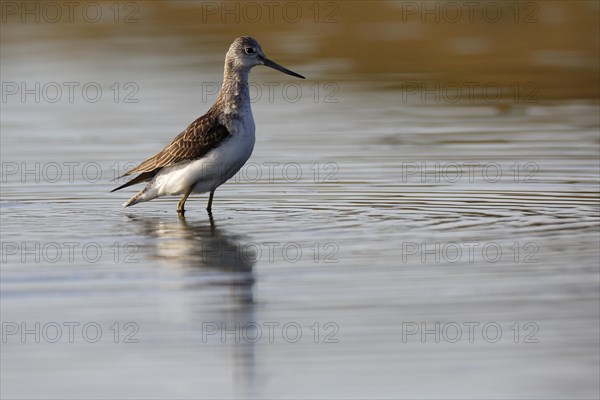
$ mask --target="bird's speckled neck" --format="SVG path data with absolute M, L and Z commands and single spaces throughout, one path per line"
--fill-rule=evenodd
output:
M 227 57 L 225 65 L 224 76 L 223 83 L 217 101 L 224 113 L 229 114 L 247 113 L 250 109 L 250 102 L 249 85 L 248 81 L 249 77 L 249 69 L 237 66 L 233 60 Z

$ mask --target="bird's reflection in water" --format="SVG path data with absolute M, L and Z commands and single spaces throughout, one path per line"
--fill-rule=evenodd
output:
M 195 279 L 186 289 L 202 290 L 209 286 L 227 287 L 224 303 L 211 307 L 208 311 L 204 305 L 194 312 L 194 318 L 203 323 L 200 330 L 204 328 L 204 322 L 210 322 L 221 329 L 221 323 L 230 331 L 237 330 L 241 338 L 238 343 L 233 333 L 224 336 L 219 333 L 210 337 L 226 346 L 233 359 L 233 387 L 235 396 L 241 398 L 256 397 L 255 366 L 255 349 L 253 341 L 244 341 L 242 333 L 244 327 L 251 327 L 255 325 L 253 291 L 254 279 L 252 269 L 256 261 L 256 255 L 251 246 L 244 245 L 243 239 L 217 227 L 211 213 L 208 218 L 190 222 L 183 216 L 167 219 L 126 215 L 133 223 L 137 224 L 143 235 L 148 238 L 146 252 L 148 257 L 161 259 L 169 264 L 206 274 L 206 279 L 199 283 Z M 198 338 L 203 334 L 199 331 Z

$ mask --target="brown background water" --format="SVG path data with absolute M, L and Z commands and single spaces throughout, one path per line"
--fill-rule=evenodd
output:
M 1 32 L 1 241 L 2 398 L 597 398 L 599 393 L 599 230 L 598 3 L 593 1 L 484 2 L 470 14 L 465 2 L 280 2 L 270 18 L 268 6 L 258 1 L 259 18 L 245 3 L 148 1 L 83 3 L 70 20 L 65 6 L 59 19 L 40 3 L 3 2 Z M 118 172 L 154 153 L 212 104 L 221 77 L 224 54 L 232 39 L 244 33 L 257 38 L 270 58 L 309 78 L 301 82 L 259 66 L 251 75 L 258 143 L 247 167 L 216 193 L 213 225 L 204 211 L 206 195 L 191 198 L 185 220 L 177 219 L 175 198 L 164 198 L 128 209 L 119 207 L 135 190 L 111 193 Z M 34 333 L 21 336 L 22 328 L 34 329 L 40 323 L 39 344 Z M 90 342 L 96 327 L 103 329 L 96 343 Z M 71 344 L 67 326 L 77 322 Z M 51 344 L 57 324 L 63 335 Z M 77 85 L 69 100 L 67 82 Z M 459 6 L 462 17 L 456 19 L 452 3 Z M 98 85 L 103 94 L 91 102 Z M 82 326 L 96 323 L 84 336 Z M 34 11 L 22 17 L 22 6 Z M 93 23 L 97 8 L 103 15 Z

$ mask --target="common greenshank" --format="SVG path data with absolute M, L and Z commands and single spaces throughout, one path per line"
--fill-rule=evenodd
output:
M 253 38 L 245 36 L 235 39 L 226 54 L 223 83 L 216 102 L 205 114 L 194 121 L 168 145 L 162 150 L 121 176 L 138 175 L 126 183 L 113 190 L 114 191 L 139 183 L 148 182 L 146 186 L 122 205 L 126 207 L 167 195 L 183 195 L 176 210 L 183 215 L 185 202 L 191 193 L 200 194 L 210 192 L 206 211 L 211 212 L 214 193 L 217 188 L 235 175 L 251 156 L 255 142 L 255 125 L 251 109 L 248 79 L 250 70 L 256 65 L 264 65 L 293 76 L 304 79 L 303 76 L 289 70 L 267 58 L 258 42 Z

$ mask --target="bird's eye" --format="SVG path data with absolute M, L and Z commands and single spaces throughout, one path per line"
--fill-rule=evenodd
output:
M 245 52 L 246 54 L 250 54 L 254 53 L 254 49 L 251 47 L 247 47 L 246 49 L 245 47 Z

